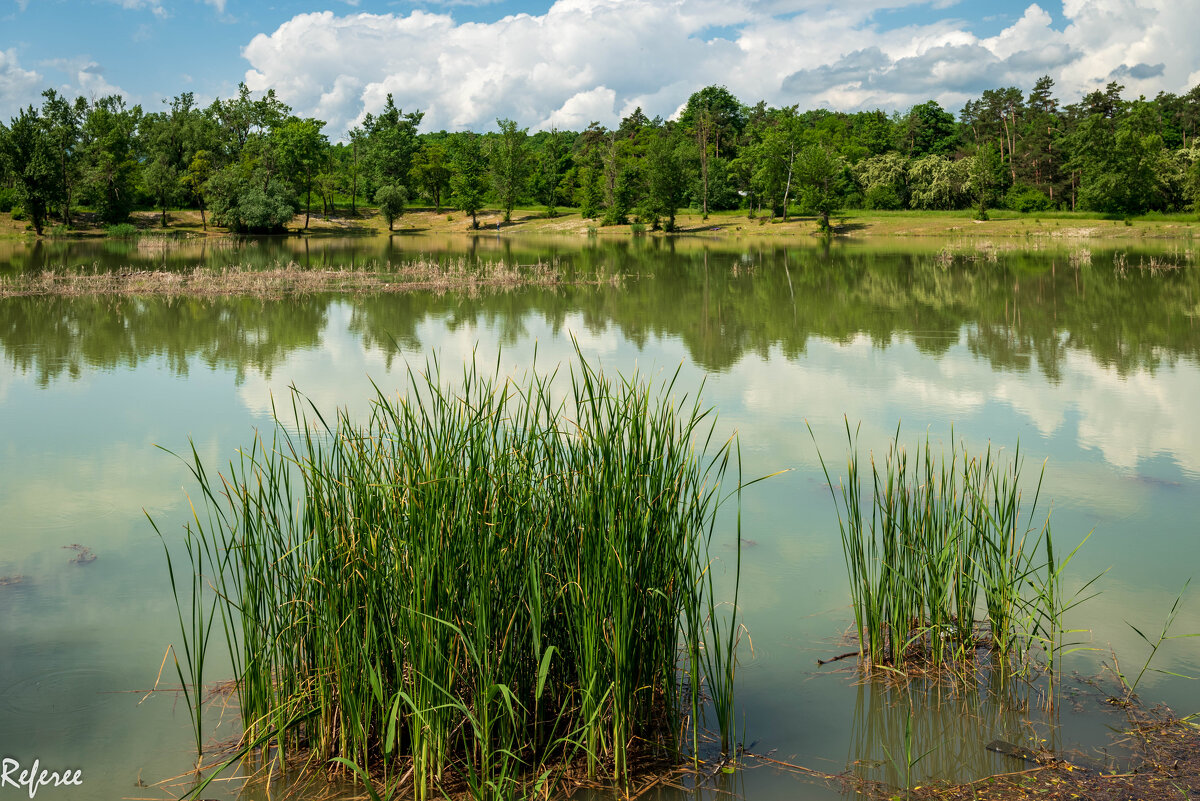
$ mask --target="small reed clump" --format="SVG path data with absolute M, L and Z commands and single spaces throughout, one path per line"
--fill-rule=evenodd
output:
M 952 445 L 949 457 L 935 455 L 927 439 L 910 457 L 896 435 L 881 465 L 871 456 L 868 495 L 864 494 L 856 443 L 847 423 L 850 452 L 847 480 L 835 486 L 822 457 L 821 462 L 836 504 L 862 658 L 871 664 L 900 670 L 928 664 L 958 666 L 971 662 L 980 647 L 1000 657 L 997 662 L 1023 668 L 1038 647 L 1050 666 L 1062 646 L 1062 613 L 1079 601 L 1062 598 L 1061 574 L 1075 552 L 1056 562 L 1049 516 L 1039 522 L 1037 508 L 1044 472 L 1039 475 L 1031 503 L 1023 503 L 1019 448 L 1011 462 L 1003 462 L 990 446 L 982 456 L 970 457 L 965 446 Z
M 186 528 L 185 543 L 193 577 L 191 596 L 176 585 L 186 657 L 177 667 L 184 685 L 200 686 L 204 648 L 213 629 L 224 632 L 233 662 L 244 729 L 243 751 L 261 748 L 366 772 L 389 787 L 422 799 L 466 786 L 475 797 L 508 798 L 542 793 L 567 768 L 626 782 L 639 755 L 679 757 L 703 710 L 702 686 L 706 685 L 726 749 L 733 731 L 734 615 L 717 611 L 709 555 L 723 477 L 735 450 L 730 439 L 710 454 L 714 422 L 696 401 L 677 407 L 669 397 L 675 380 L 658 392 L 636 378 L 611 380 L 581 359 L 570 369 L 570 394 L 555 402 L 550 378 L 533 375 L 524 384 L 482 376 L 471 362 L 453 391 L 441 385 L 435 363 L 425 376 L 408 375 L 413 391 L 396 402 L 379 393 L 366 424 L 325 417 L 297 394 L 292 401 L 296 429 L 278 420 L 269 442 L 258 436 L 222 476 L 209 476 L 194 451 L 189 462 L 204 502 Z M 198 745 L 200 691 L 191 692 Z

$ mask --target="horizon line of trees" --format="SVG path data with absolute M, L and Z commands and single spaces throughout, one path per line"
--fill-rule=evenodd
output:
M 47 89 L 40 108 L 30 105 L 0 128 L 0 212 L 17 208 L 40 235 L 49 219 L 70 227 L 83 207 L 108 225 L 126 222 L 134 208 L 158 209 L 165 227 L 169 208 L 199 209 L 201 219 L 240 232 L 279 232 L 302 210 L 306 229 L 313 213 L 357 212 L 361 201 L 377 205 L 390 227 L 411 201 L 423 200 L 438 211 L 449 206 L 471 216 L 474 225 L 486 204 L 501 209 L 506 223 L 519 204 L 539 204 L 553 217 L 565 206 L 604 224 L 640 223 L 673 231 L 678 210 L 745 210 L 749 216 L 813 213 L 825 228 L 837 209 L 948 209 L 1004 207 L 1024 212 L 1064 209 L 1127 215 L 1200 209 L 1200 85 L 1185 94 L 1125 100 L 1116 81 L 1070 105 L 1060 105 L 1047 75 L 1027 93 L 1016 87 L 993 89 L 966 103 L 957 118 L 932 100 L 890 115 L 878 110 L 851 113 L 744 104 L 720 85 L 692 93 L 677 120 L 650 119 L 638 108 L 613 129 L 594 122 L 582 131 L 541 131 L 531 134 L 512 120 L 499 119 L 497 132 L 417 132 L 424 114 L 398 108 L 390 95 L 380 114 L 368 114 L 343 142 L 330 142 L 322 120 L 299 117 L 270 90 L 256 99 L 243 84 L 237 96 L 200 108 L 190 92 L 174 97 L 159 113 L 128 106 L 120 96 L 73 100 Z

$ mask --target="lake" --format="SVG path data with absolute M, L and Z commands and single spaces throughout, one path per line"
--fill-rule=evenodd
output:
M 54 770 L 83 769 L 81 787 L 40 789 L 38 798 L 168 797 L 160 782 L 185 775 L 192 764 L 187 716 L 167 648 L 181 641 L 164 555 L 147 513 L 169 537 L 189 516 L 187 467 L 171 454 L 195 449 L 215 471 L 271 422 L 272 407 L 295 386 L 323 410 L 365 411 L 374 384 L 394 394 L 435 355 L 449 377 L 473 356 L 511 376 L 570 363 L 576 345 L 593 363 L 666 381 L 678 368 L 677 392 L 701 393 L 718 414 L 718 432 L 738 434 L 746 477 L 788 471 L 746 490 L 742 504 L 742 617 L 746 626 L 737 702 L 751 750 L 825 772 L 898 780 L 887 754 L 901 754 L 906 723 L 911 721 L 916 778 L 968 779 L 1021 767 L 983 747 L 996 738 L 1121 761 L 1107 729 L 1124 719 L 1102 700 L 1113 688 L 1113 652 L 1126 674 L 1137 675 L 1150 651 L 1130 624 L 1155 639 L 1172 604 L 1200 563 L 1200 265 L 1192 241 L 1128 244 L 1068 239 L 801 241 L 418 238 L 385 239 L 214 240 L 161 249 L 134 242 L 0 242 L 0 276 L 70 265 L 105 270 L 190 269 L 196 266 L 382 267 L 413 257 L 553 263 L 570 278 L 606 280 L 490 291 L 264 298 L 17 297 L 0 301 L 0 756 Z M 903 442 L 962 440 L 972 449 L 1019 446 L 1031 482 L 1045 462 L 1042 508 L 1051 509 L 1056 542 L 1067 550 L 1092 534 L 1070 565 L 1066 589 L 1077 590 L 1099 573 L 1098 595 L 1073 610 L 1067 622 L 1085 648 L 1064 657 L 1060 704 L 1046 714 L 1037 687 L 983 680 L 975 687 L 891 687 L 857 681 L 851 660 L 818 667 L 817 661 L 847 652 L 852 616 L 834 506 L 818 460 L 818 446 L 835 471 L 845 467 L 847 422 L 859 430 L 859 451 L 882 453 L 899 425 Z M 838 798 L 840 794 L 783 770 L 759 767 L 722 779 L 726 789 L 755 798 Z M 1141 697 L 1187 715 L 1200 710 L 1196 683 L 1151 670 L 1138 686 Z M 1167 642 L 1150 664 L 1163 672 L 1200 675 L 1200 638 Z M 238 715 L 218 698 L 209 719 L 214 742 L 237 737 Z M 1199 585 L 1186 594 L 1173 633 L 1200 632 Z M 723 524 L 717 570 L 729 587 L 733 518 Z M 237 798 L 236 786 L 213 785 L 204 797 Z

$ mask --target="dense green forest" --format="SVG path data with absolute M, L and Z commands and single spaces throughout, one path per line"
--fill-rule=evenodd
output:
M 827 227 L 830 213 L 842 208 L 915 209 L 1008 208 L 1024 212 L 1064 209 L 1123 215 L 1200 210 L 1200 85 L 1185 94 L 1126 100 L 1115 81 L 1067 106 L 1055 99 L 1052 79 L 1043 76 L 1027 94 L 1016 86 L 985 91 L 954 116 L 932 100 L 891 116 L 881 111 L 850 113 L 744 104 L 723 87 L 709 86 L 691 95 L 677 120 L 649 119 L 638 108 L 611 130 L 595 122 L 582 131 L 541 131 L 531 135 L 512 120 L 498 120 L 497 132 L 420 133 L 421 111 L 403 112 L 390 97 L 381 113 L 368 116 L 341 141 L 331 142 L 321 120 L 297 117 L 272 91 L 256 98 L 243 86 L 237 96 L 201 107 L 185 92 L 152 113 L 117 96 L 72 100 L 47 89 L 41 108 L 30 106 L 0 128 L 0 209 L 28 219 L 40 235 L 49 220 L 70 228 L 83 209 L 105 224 L 122 224 L 136 208 L 166 210 L 184 207 L 200 210 L 202 220 L 242 232 L 279 231 L 301 212 L 307 228 L 311 215 L 356 214 L 363 203 L 379 208 L 390 226 L 410 203 L 458 209 L 474 219 L 483 207 L 500 208 L 507 220 L 516 206 L 539 204 L 553 217 L 565 205 L 605 224 L 639 223 L 672 231 L 678 209 L 716 210 L 743 209 L 750 215 L 814 214 Z

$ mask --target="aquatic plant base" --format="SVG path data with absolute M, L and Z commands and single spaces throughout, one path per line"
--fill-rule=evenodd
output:
M 1046 752 L 1012 754 L 1012 771 L 965 783 L 925 782 L 907 789 L 861 778 L 849 770 L 840 774 L 829 774 L 762 754 L 742 752 L 748 768 L 756 765 L 789 771 L 858 797 L 886 801 L 1020 801 L 1030 799 L 1062 801 L 1184 801 L 1200 797 L 1200 728 L 1162 707 L 1147 710 L 1139 707 L 1130 711 L 1128 728 L 1113 735 L 1133 751 L 1132 766 L 1115 773 L 1092 769 L 1070 756 Z M 993 743 L 978 743 L 979 748 L 995 750 Z
M 1040 758 L 1044 764 L 1033 764 L 1021 770 L 1023 760 L 1013 757 L 1015 772 L 989 777 L 966 785 L 943 785 L 935 783 L 898 795 L 895 788 L 877 788 L 873 796 L 879 798 L 906 797 L 915 801 L 1017 801 L 1034 798 L 1055 801 L 1130 801 L 1176 801 L 1200 797 L 1200 730 L 1163 708 L 1149 710 L 1139 709 L 1130 715 L 1131 728 L 1123 735 L 1131 741 L 1137 757 L 1135 767 L 1121 773 L 1105 773 L 1081 768 L 1069 761 L 1049 755 L 1034 756 L 1035 761 Z
M 410 781 L 372 779 L 369 791 L 361 778 L 342 770 L 314 768 L 312 754 L 293 750 L 282 761 L 277 751 L 245 755 L 240 738 L 230 738 L 208 746 L 198 769 L 157 781 L 152 785 L 179 799 L 196 797 L 197 790 L 214 780 L 228 787 L 235 787 L 243 798 L 323 799 L 327 801 L 360 801 L 376 797 L 383 799 L 412 798 L 415 789 Z M 630 763 L 637 766 L 624 787 L 614 787 L 613 782 L 589 777 L 586 759 L 569 764 L 544 765 L 556 775 L 552 794 L 557 797 L 571 797 L 580 792 L 632 799 L 640 798 L 653 790 L 671 789 L 691 793 L 714 785 L 716 779 L 744 766 L 747 752 L 739 748 L 735 754 L 721 754 L 719 733 L 704 732 L 701 739 L 702 758 L 681 760 L 659 748 L 639 748 L 635 742 L 629 750 Z M 466 801 L 477 797 L 466 777 L 448 777 L 439 787 L 442 801 Z M 401 764 L 400 776 L 410 773 L 411 762 Z M 811 771 L 818 778 L 826 775 Z

